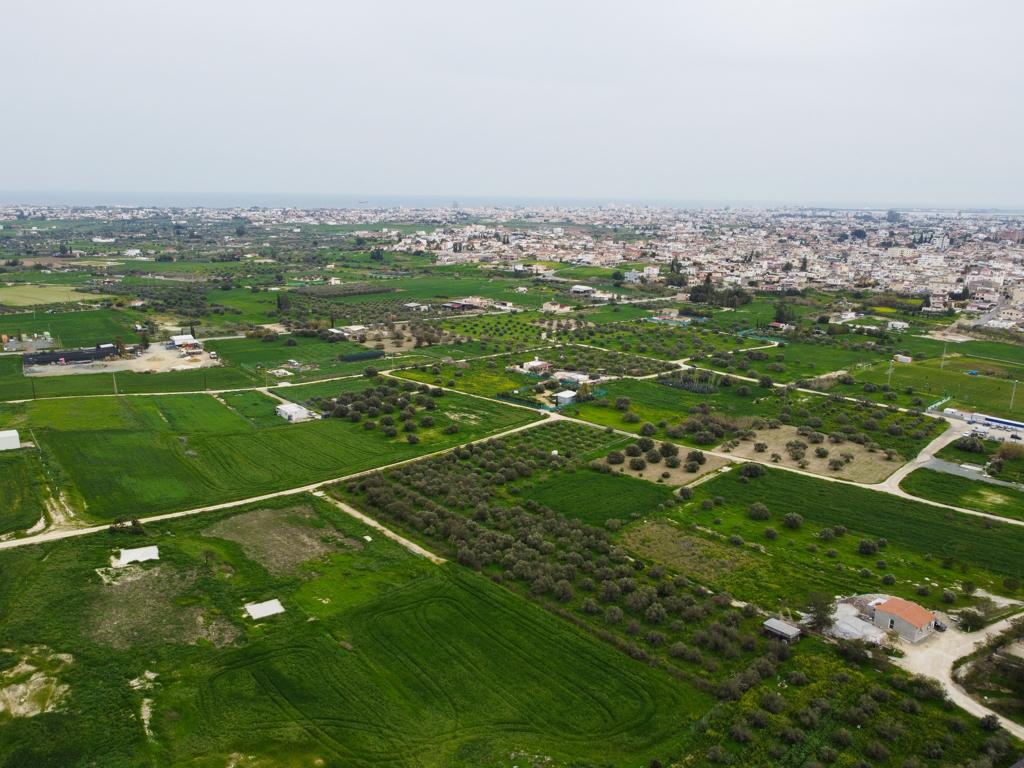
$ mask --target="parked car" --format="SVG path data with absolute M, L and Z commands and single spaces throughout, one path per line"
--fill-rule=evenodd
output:
M 943 622 L 937 619 L 934 622 L 934 629 L 939 632 L 945 632 L 947 629 L 947 625 Z

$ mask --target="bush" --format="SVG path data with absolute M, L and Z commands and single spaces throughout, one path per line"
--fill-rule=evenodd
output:
M 642 458 L 638 457 L 630 458 L 629 465 L 629 469 L 636 471 L 641 471 L 645 469 L 647 465 L 646 461 Z
M 748 508 L 748 517 L 753 520 L 762 521 L 770 519 L 771 515 L 767 506 L 760 502 L 756 502 Z
M 742 477 L 751 479 L 760 477 L 764 475 L 764 468 L 759 464 L 751 462 L 743 464 L 740 470 L 740 476 Z
M 803 517 L 797 513 L 787 513 L 783 519 L 783 525 L 787 528 L 793 530 L 799 529 L 802 525 L 803 521 Z

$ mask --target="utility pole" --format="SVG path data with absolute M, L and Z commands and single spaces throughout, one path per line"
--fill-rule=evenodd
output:
M 890 359 L 889 364 L 887 382 L 887 387 L 891 387 L 891 381 L 894 365 L 894 361 Z
M 940 365 L 940 370 L 943 370 L 948 346 L 948 342 L 944 343 L 944 348 Z
M 114 372 L 113 374 L 112 372 L 113 386 L 113 394 L 116 396 L 118 393 L 116 379 L 116 372 Z
M 1015 394 L 1018 382 L 1018 380 L 1014 380 L 1011 395 L 1010 401 L 1009 408 L 1012 411 L 1014 404 Z

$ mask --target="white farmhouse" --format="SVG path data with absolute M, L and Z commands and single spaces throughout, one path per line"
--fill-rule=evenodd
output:
M 872 618 L 874 625 L 884 630 L 897 632 L 901 638 L 911 643 L 915 643 L 930 635 L 934 630 L 935 614 L 915 603 L 896 597 L 889 598 L 873 606 L 874 613 Z
M 288 403 L 277 404 L 276 411 L 277 415 L 289 422 L 296 423 L 307 421 L 315 418 L 313 413 L 304 407 L 296 403 Z

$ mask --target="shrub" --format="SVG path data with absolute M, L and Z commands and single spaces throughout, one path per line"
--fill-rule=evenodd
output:
M 760 502 L 756 502 L 748 508 L 748 517 L 753 520 L 760 521 L 768 520 L 771 517 L 770 512 L 767 506 Z
M 794 530 L 798 529 L 802 526 L 803 518 L 799 513 L 787 513 L 783 518 L 783 524 L 786 528 Z

